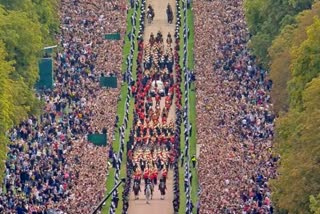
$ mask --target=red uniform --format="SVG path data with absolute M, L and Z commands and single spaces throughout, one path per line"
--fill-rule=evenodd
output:
M 175 137 L 173 136 L 170 137 L 170 142 L 173 143 L 174 143 L 175 139 Z
M 156 102 L 160 102 L 161 97 L 160 96 L 158 93 L 155 97 L 156 101 Z
M 149 177 L 149 173 L 150 175 L 149 170 L 146 170 L 143 175 L 144 180 L 145 179 L 148 179 Z
M 167 122 L 167 118 L 166 117 L 162 117 L 162 124 L 166 124 Z
M 134 179 L 139 180 L 141 179 L 141 173 L 138 173 L 138 172 L 134 174 Z
M 167 177 L 167 171 L 165 169 L 162 173 L 162 177 L 165 178 Z
M 133 94 L 137 93 L 136 92 L 136 87 L 134 86 L 131 87 L 132 93 Z

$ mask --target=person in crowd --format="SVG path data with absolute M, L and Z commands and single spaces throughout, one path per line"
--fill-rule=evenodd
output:
M 126 12 L 122 10 L 113 10 L 113 4 L 124 5 L 125 1 L 114 3 L 98 0 L 94 2 L 87 0 L 76 1 L 70 0 L 63 0 L 60 4 L 60 10 L 61 32 L 57 37 L 60 47 L 54 59 L 55 67 L 54 73 L 55 77 L 54 90 L 44 90 L 38 97 L 45 101 L 44 113 L 38 118 L 32 116 L 11 130 L 9 135 L 11 142 L 8 146 L 8 153 L 5 165 L 4 191 L 0 192 L 0 213 L 42 213 L 46 210 L 59 210 L 64 213 L 90 213 L 92 209 L 103 197 L 106 191 L 104 182 L 107 171 L 108 147 L 98 147 L 86 141 L 86 135 L 92 133 L 108 133 L 108 142 L 111 142 L 115 119 L 117 99 L 120 89 L 106 90 L 101 89 L 99 85 L 99 79 L 102 75 L 106 76 L 110 75 L 119 76 L 116 71 L 120 71 L 122 55 L 122 40 L 110 42 L 103 40 L 103 36 L 112 29 L 124 36 L 126 27 Z
M 276 168 L 278 157 L 271 153 L 274 131 L 272 107 L 270 95 L 270 81 L 265 70 L 258 65 L 254 57 L 250 53 L 247 47 L 249 36 L 243 13 L 243 1 L 237 0 L 215 0 L 209 1 L 194 1 L 195 29 L 195 66 L 197 101 L 197 141 L 202 145 L 198 162 L 198 170 L 201 188 L 200 203 L 200 213 L 271 213 L 273 208 L 269 199 L 271 194 L 270 187 L 268 181 L 276 176 Z

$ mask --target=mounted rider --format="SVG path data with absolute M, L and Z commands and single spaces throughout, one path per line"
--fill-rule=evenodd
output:
M 134 174 L 134 181 L 139 182 L 140 185 L 142 175 L 141 168 L 140 170 L 139 166 Z
M 153 20 L 155 15 L 154 10 L 150 4 L 148 6 L 147 12 L 147 16 L 150 17 L 151 21 L 150 19 L 151 22 Z
M 145 182 L 145 185 L 149 179 L 150 173 L 149 169 L 146 167 L 144 170 L 143 174 L 143 178 Z
M 160 190 L 161 194 L 161 200 L 165 199 L 164 198 L 165 192 L 167 188 L 166 185 L 165 181 L 162 179 L 160 179 L 158 189 Z
M 166 183 L 167 176 L 167 172 L 168 173 L 166 168 L 165 167 L 162 169 L 162 173 L 161 171 L 162 174 L 161 173 L 163 181 Z
M 146 194 L 146 190 L 148 185 L 149 185 L 151 190 L 151 195 L 153 191 L 153 184 L 150 178 L 147 178 L 145 181 L 145 185 L 144 194 Z
M 152 168 L 150 177 L 152 182 L 156 185 L 157 183 L 158 173 L 157 168 L 153 167 L 155 168 Z

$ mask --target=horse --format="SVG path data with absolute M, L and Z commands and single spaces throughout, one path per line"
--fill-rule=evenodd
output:
M 152 14 L 148 12 L 147 15 L 147 19 L 149 24 L 151 24 L 152 20 Z
M 149 202 L 152 198 L 152 191 L 151 184 L 146 184 L 146 188 L 145 192 L 146 198 L 146 203 L 149 204 Z
M 153 20 L 155 13 L 154 15 L 154 11 L 152 7 L 151 6 L 151 5 L 148 6 L 147 15 L 148 23 L 150 24 Z
M 167 7 L 166 12 L 167 16 L 167 20 L 169 24 L 172 24 L 173 20 L 173 14 L 172 9 L 170 4 L 168 4 Z
M 166 187 L 166 185 L 164 181 L 165 180 L 161 180 L 159 184 L 159 188 L 161 195 L 161 200 L 164 200 L 165 193 Z
M 133 185 L 133 189 L 135 197 L 135 200 L 139 199 L 139 195 L 138 197 L 140 190 L 141 192 L 140 186 L 140 182 L 137 180 L 135 180 Z

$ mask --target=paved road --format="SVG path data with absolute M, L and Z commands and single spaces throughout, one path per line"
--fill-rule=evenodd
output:
M 166 195 L 164 200 L 160 200 L 160 191 L 158 190 L 158 186 L 155 186 L 153 197 L 153 199 L 149 202 L 151 203 L 147 205 L 145 197 L 143 193 L 144 187 L 144 182 L 142 181 L 141 187 L 141 191 L 138 200 L 134 200 L 134 195 L 131 191 L 129 205 L 129 209 L 128 213 L 131 214 L 172 214 L 173 212 L 172 199 L 173 201 L 173 186 L 172 171 L 169 171 L 168 177 L 167 180 L 167 190 Z
M 160 193 L 156 185 L 152 201 L 147 205 L 143 192 L 141 192 L 139 200 L 134 200 L 133 192 L 131 192 L 130 197 L 128 214 L 172 214 L 173 212 L 172 199 L 173 201 L 173 172 L 169 170 L 167 181 L 167 190 L 166 195 L 164 200 L 160 200 Z M 168 24 L 167 21 L 166 9 L 169 2 L 175 15 L 175 0 L 147 0 L 146 7 L 150 4 L 154 8 L 155 14 L 154 21 L 150 24 L 146 23 L 144 37 L 147 42 L 152 31 L 155 36 L 159 30 L 162 34 L 165 40 L 169 31 L 171 35 L 174 40 L 175 20 L 174 18 L 173 24 Z M 168 121 L 175 118 L 175 111 L 174 100 L 173 104 L 170 109 L 168 117 Z M 161 109 L 164 105 L 164 99 L 161 99 Z M 143 181 L 141 185 L 141 190 L 144 191 L 144 186 Z

